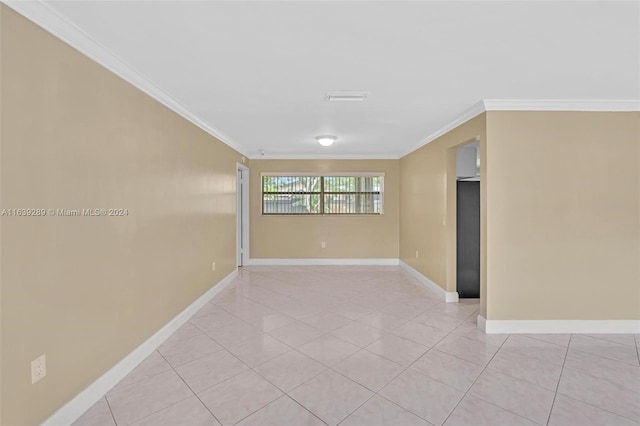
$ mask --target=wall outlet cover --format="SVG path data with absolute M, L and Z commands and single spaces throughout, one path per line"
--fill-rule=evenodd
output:
M 44 354 L 31 362 L 31 370 L 32 384 L 33 384 L 44 378 L 46 375 L 46 355 Z

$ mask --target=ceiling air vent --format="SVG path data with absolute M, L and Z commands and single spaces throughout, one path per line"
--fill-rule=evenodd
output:
M 334 102 L 345 102 L 362 101 L 367 98 L 367 92 L 326 92 L 325 95 L 325 101 Z

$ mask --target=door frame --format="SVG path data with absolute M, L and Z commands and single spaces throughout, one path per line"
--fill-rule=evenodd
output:
M 447 235 L 446 256 L 446 292 L 453 294 L 447 297 L 447 302 L 459 302 L 459 296 L 457 292 L 457 169 L 456 165 L 457 149 L 473 142 L 478 141 L 480 145 L 480 212 L 481 219 L 480 252 L 481 259 L 480 294 L 481 314 L 483 315 L 483 303 L 486 299 L 486 258 L 487 254 L 486 217 L 486 141 L 481 136 L 476 136 L 450 146 L 447 150 L 446 189 L 446 210 L 444 223 Z
M 250 190 L 249 181 L 249 168 L 243 164 L 237 163 L 236 166 L 236 263 L 238 267 L 250 265 L 250 252 L 249 243 L 250 239 L 249 208 L 249 194 Z

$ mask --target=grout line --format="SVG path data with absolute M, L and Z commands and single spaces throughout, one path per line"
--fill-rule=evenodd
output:
M 506 338 L 498 348 L 490 359 L 483 368 L 479 375 L 475 379 L 472 383 L 467 389 L 464 393 L 462 397 L 458 402 L 455 407 L 451 410 L 443 422 L 443 424 L 445 423 L 457 408 L 462 401 L 469 393 L 469 392 L 478 380 L 484 373 L 492 361 L 498 353 L 502 348 L 508 337 Z M 506 411 L 510 411 L 500 407 L 498 407 Z M 522 417 L 524 417 L 516 413 L 512 413 Z M 494 346 L 496 345 L 491 345 Z M 478 398 L 481 399 L 483 398 Z M 491 404 L 494 405 L 496 404 Z
M 574 397 L 560 393 L 561 397 L 567 398 L 585 405 L 587 405 L 601 411 L 605 411 L 606 412 L 630 421 L 633 422 L 638 423 L 637 420 L 627 416 L 601 407 L 588 402 L 583 401 Z
M 527 337 L 535 340 L 539 342 L 543 342 L 546 343 L 565 348 L 568 348 L 568 344 L 566 345 L 559 344 L 554 342 L 552 342 L 536 337 L 537 334 L 547 334 L 545 333 L 524 333 L 520 334 L 514 334 L 514 336 L 525 337 Z M 569 335 L 571 339 L 571 334 L 569 333 L 558 333 L 561 334 L 569 334 Z
M 113 413 L 113 411 L 111 407 L 106 394 L 105 393 L 104 398 L 106 402 L 113 420 L 114 424 L 115 425 L 117 426 L 117 422 Z
M 358 410 L 364 405 L 371 399 L 378 394 L 372 391 L 372 395 L 368 398 L 361 404 L 351 411 L 342 419 L 335 425 L 338 426 L 344 422 L 346 420 L 354 413 Z M 365 389 L 369 390 L 368 388 Z
M 559 394 L 564 397 L 569 398 L 584 404 L 609 413 L 616 415 L 616 416 L 635 421 L 634 419 L 630 418 L 625 415 L 604 408 L 583 400 L 561 393 Z M 558 385 L 556 389 L 556 397 L 558 393 L 557 390 L 559 388 L 559 384 L 565 369 L 578 372 L 578 373 L 587 375 L 598 380 L 607 380 L 602 378 L 591 375 L 588 371 L 581 370 L 577 370 L 573 368 L 567 367 L 563 364 L 560 380 L 558 381 Z M 629 390 L 615 383 L 609 382 L 614 386 L 619 387 L 622 391 L 628 392 Z M 598 355 L 572 348 L 577 351 L 588 354 L 594 356 L 598 356 Z M 565 363 L 568 356 L 569 347 L 567 347 L 567 353 L 565 357 Z M 604 359 L 610 360 L 609 358 L 600 357 Z M 623 363 L 619 363 L 629 366 L 628 364 Z M 554 405 L 555 403 L 555 395 L 554 397 Z M 570 338 L 571 343 L 571 339 L 572 335 Z
M 386 388 L 390 384 L 398 377 L 403 374 L 413 366 L 417 361 L 423 357 L 432 350 L 443 340 L 452 333 L 450 332 L 444 336 L 433 345 L 424 353 L 417 358 L 406 367 L 400 365 L 405 368 L 399 373 L 396 376 L 377 391 L 373 394 L 379 396 L 408 412 L 425 421 L 430 424 L 433 424 L 420 415 L 409 410 L 405 408 L 393 401 L 387 398 L 379 393 Z M 449 385 L 427 376 L 417 371 L 411 370 L 414 372 L 449 387 L 458 390 Z M 425 345 L 408 339 L 404 339 L 419 344 L 422 346 L 427 346 Z M 397 336 L 401 338 L 403 337 Z
M 211 410 L 201 399 L 199 396 L 189 385 L 169 362 L 159 351 L 157 351 L 159 354 L 171 368 L 174 372 L 187 387 L 192 393 L 215 419 L 218 423 L 223 424 L 220 421 Z M 163 409 L 168 408 L 180 402 L 184 401 L 183 399 L 167 407 L 164 407 Z M 160 409 L 146 417 L 148 417 L 162 410 Z M 189 398 L 185 398 L 185 400 L 188 399 Z M 221 351 L 216 351 L 219 352 Z
M 433 425 L 433 423 L 432 423 L 420 415 L 417 414 L 403 407 L 397 403 L 378 393 L 376 395 L 380 397 L 398 407 L 402 410 L 405 411 L 418 418 L 425 421 L 428 425 Z M 444 423 L 445 422 L 441 423 L 444 424 Z
M 548 425 L 550 421 L 551 415 L 552 414 L 558 392 L 559 386 L 562 379 L 562 376 L 564 372 L 566 361 L 568 354 L 569 349 L 573 335 L 571 333 L 569 337 L 569 342 L 568 342 L 563 360 L 563 364 L 561 369 L 561 373 L 558 379 L 554 393 L 554 395 L 553 399 L 549 413 L 547 417 L 546 425 Z
M 639 365 L 633 364 L 623 361 L 598 354 L 581 349 L 573 347 L 572 349 L 579 352 L 604 359 L 608 361 L 617 363 L 623 365 L 627 367 L 634 367 L 638 369 Z
M 633 337 L 634 339 L 634 345 L 627 345 L 622 343 L 616 342 L 600 337 L 597 336 L 593 334 L 584 333 L 580 333 L 581 336 L 590 338 L 609 343 L 609 344 L 621 346 L 632 347 L 637 347 L 635 343 L 635 337 Z M 629 335 L 633 336 L 633 333 Z M 574 333 L 577 334 L 579 333 Z
M 315 414 L 301 404 L 297 401 L 287 394 L 284 396 L 290 399 L 296 404 L 298 405 L 311 414 L 315 417 L 320 421 L 325 424 L 327 424 L 327 423 Z
M 264 376 L 254 368 L 252 368 L 255 372 L 267 381 L 277 388 L 286 395 L 293 399 L 295 399 L 288 394 L 302 385 L 312 380 L 321 374 L 327 371 L 328 367 L 294 348 L 290 349 L 292 350 L 273 358 L 269 361 L 284 355 L 291 352 L 296 352 L 301 355 L 319 364 L 323 367 L 325 367 L 325 369 L 316 374 L 304 381 L 297 385 L 288 392 L 281 388 L 276 384 L 272 382 L 265 376 Z M 257 367 L 266 363 L 266 362 L 256 366 Z

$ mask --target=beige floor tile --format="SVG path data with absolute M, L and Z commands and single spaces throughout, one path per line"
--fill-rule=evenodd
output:
M 285 392 L 288 392 L 319 374 L 328 368 L 324 365 L 296 351 L 290 351 L 263 364 L 255 368 L 256 371 L 272 383 Z
M 536 358 L 542 361 L 560 366 L 564 364 L 565 356 L 568 348 L 541 340 L 519 335 L 512 335 L 507 338 L 502 347 L 519 353 L 526 356 Z
M 511 351 L 503 348 L 496 354 L 487 367 L 491 369 L 548 389 L 555 392 L 560 378 L 562 367 L 552 364 L 544 362 L 536 358 L 525 356 L 520 353 Z
M 189 322 L 188 322 L 183 325 L 170 336 L 163 344 L 168 346 L 179 341 L 200 335 L 204 334 L 202 331 Z
M 464 393 L 454 388 L 429 378 L 413 370 L 409 369 L 402 373 L 395 379 L 380 391 L 379 395 L 397 404 L 407 410 L 433 424 L 438 425 L 442 424 L 447 417 L 463 397 Z
M 610 359 L 577 350 L 573 348 L 569 348 L 564 367 L 586 373 L 594 377 L 605 380 L 614 385 L 619 386 L 634 392 L 640 393 L 640 367 L 634 366 Z
M 234 356 L 225 350 L 223 350 L 206 357 L 202 358 L 176 368 L 177 372 L 184 380 L 194 392 L 199 392 L 215 385 L 229 378 L 246 371 L 248 367 Z
M 338 372 L 373 391 L 377 392 L 405 369 L 404 367 L 363 349 L 335 365 L 333 369 Z
M 325 422 L 331 426 L 336 425 L 373 395 L 371 391 L 333 371 L 327 370 L 289 393 L 291 397 Z
M 424 304 L 423 306 L 417 307 L 405 302 L 399 302 L 393 303 L 382 308 L 380 311 L 392 314 L 407 321 L 412 319 L 423 313 L 431 307 L 431 306 L 437 302 L 435 300 L 428 304 Z
M 222 350 L 221 346 L 206 335 L 197 335 L 197 336 L 182 340 L 170 345 L 162 344 L 158 350 L 163 357 L 174 367 L 184 364 Z
M 385 331 L 390 332 L 398 328 L 407 322 L 408 320 L 398 316 L 386 312 L 374 311 L 358 319 L 357 321 L 363 324 Z
M 629 364 L 635 366 L 639 366 L 638 355 L 634 347 L 606 340 L 594 338 L 584 335 L 574 335 L 571 340 L 570 347 L 578 350 Z
M 392 332 L 393 334 L 425 346 L 429 348 L 436 344 L 448 334 L 446 331 L 439 329 L 410 321 Z
M 571 336 L 570 334 L 524 334 L 520 336 L 522 336 L 536 339 L 555 344 L 561 346 L 568 347 Z
M 637 426 L 638 423 L 588 404 L 576 400 L 562 395 L 557 395 L 552 409 L 548 425 L 551 426 Z
M 258 316 L 254 318 L 250 321 L 250 324 L 259 329 L 265 332 L 269 332 L 273 330 L 284 326 L 292 323 L 296 321 L 295 319 L 279 313 L 273 313 L 269 314 Z
M 435 349 L 432 349 L 414 363 L 411 368 L 431 378 L 453 387 L 461 391 L 466 392 L 484 369 L 478 365 L 439 351 Z
M 366 347 L 367 350 L 406 367 L 411 364 L 426 352 L 429 348 L 425 346 L 403 338 L 392 334 L 386 334 L 378 340 Z
M 330 332 L 331 334 L 362 348 L 381 338 L 385 333 L 381 330 L 362 324 L 355 322 Z
M 292 399 L 285 395 L 272 402 L 266 406 L 243 420 L 236 425 L 240 426 L 323 426 L 326 424 L 317 417 Z
M 454 315 L 450 315 L 440 312 L 434 312 L 429 310 L 413 319 L 412 321 L 417 323 L 436 328 L 449 332 L 453 331 L 457 327 L 464 322 L 465 318 L 461 318 Z
M 634 347 L 636 346 L 635 341 L 635 334 L 589 334 L 585 336 L 620 344 L 629 346 Z
M 425 420 L 418 417 L 395 404 L 377 395 L 375 395 L 342 422 L 339 426 L 390 426 L 394 425 L 401 426 L 430 426 L 431 424 Z
M 303 322 L 325 332 L 329 332 L 346 325 L 351 323 L 353 321 L 346 317 L 336 313 L 332 312 L 328 312 L 311 316 L 304 319 Z
M 208 407 L 222 425 L 232 425 L 275 400 L 284 394 L 281 391 L 253 371 L 247 371 L 198 394 L 203 403 Z
M 128 425 L 149 415 L 185 399 L 194 394 L 174 371 L 169 371 L 129 385 L 114 389 L 107 394 L 107 399 L 112 412 L 118 425 Z
M 207 303 L 193 315 L 192 319 L 193 319 L 207 315 L 223 312 L 224 312 L 220 307 L 212 303 Z
M 271 331 L 269 334 L 288 345 L 295 348 L 300 346 L 324 334 L 324 332 L 299 321 L 295 322 Z
M 263 334 L 260 330 L 244 322 L 240 321 L 225 325 L 218 328 L 206 331 L 207 335 L 221 345 L 227 348 L 252 338 L 259 336 Z
M 155 375 L 171 370 L 172 368 L 157 350 L 150 355 L 114 387 L 114 389 L 120 387 L 129 385 L 138 381 L 143 380 Z
M 560 381 L 558 389 L 558 393 L 617 414 L 640 423 L 640 394 L 620 387 L 612 384 L 608 381 L 596 378 L 585 373 L 569 369 L 564 369 Z
M 536 424 L 525 418 L 477 398 L 469 395 L 466 395 L 447 420 L 444 425 L 447 426 L 535 426 Z
M 499 347 L 461 336 L 450 334 L 434 347 L 434 348 L 438 350 L 468 361 L 472 362 L 481 366 L 486 366 L 499 349 Z
M 240 319 L 220 309 L 219 311 L 192 318 L 190 322 L 193 326 L 197 327 L 197 329 L 205 333 L 211 332 L 228 325 L 242 322 Z
M 222 309 L 243 320 L 249 322 L 254 319 L 267 315 L 275 313 L 274 310 L 260 303 L 248 299 L 241 303 L 235 304 L 219 305 Z
M 518 379 L 493 371 L 485 370 L 471 388 L 469 394 L 477 397 L 528 419 L 539 424 L 545 424 L 552 406 L 554 396 L 554 392 Z
M 403 426 L 432 424 L 509 425 L 546 424 L 549 414 L 551 426 L 602 424 L 623 425 L 640 422 L 640 334 L 551 334 L 487 335 L 476 328 L 480 301 L 463 299 L 458 303 L 446 303 L 397 266 L 252 266 L 240 268 L 239 276 L 193 316 L 103 398 L 78 419 L 76 423 L 109 426 L 137 423 L 156 426 L 195 425 L 216 425 L 218 421 L 193 393 L 206 394 L 225 424 L 322 425 L 321 417 L 330 424 Z M 280 392 L 298 396 L 296 401 Z
M 358 351 L 360 348 L 346 341 L 332 335 L 327 334 L 319 337 L 299 347 L 298 350 L 304 354 L 328 366 L 332 366 Z
M 501 346 L 509 336 L 508 334 L 487 334 L 480 330 L 477 326 L 476 321 L 465 321 L 452 331 L 453 333 L 471 339 L 477 340 L 481 342 L 497 346 Z
M 210 412 L 195 395 L 183 401 L 179 402 L 140 420 L 133 424 L 133 426 L 220 426 L 220 424 Z
M 108 404 L 106 398 L 102 397 L 78 419 L 73 424 L 73 426 L 116 426 L 116 424 Z
M 358 303 L 348 302 L 331 308 L 331 311 L 346 317 L 352 320 L 356 320 L 361 317 L 373 311 L 372 308 L 357 304 Z
M 229 347 L 228 350 L 234 355 L 250 367 L 254 367 L 284 353 L 292 349 L 278 340 L 266 334 L 261 334 L 236 345 Z

